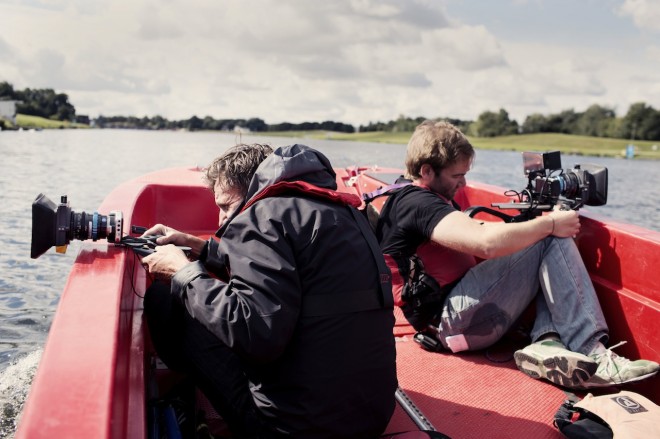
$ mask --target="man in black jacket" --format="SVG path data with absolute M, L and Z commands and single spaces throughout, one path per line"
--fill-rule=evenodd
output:
M 170 288 L 152 286 L 145 296 L 145 310 L 156 347 L 165 363 L 190 375 L 238 437 L 356 438 L 378 437 L 384 430 L 394 410 L 396 381 L 391 285 L 383 257 L 365 219 L 354 208 L 361 203 L 357 197 L 336 191 L 335 173 L 325 155 L 301 144 L 276 149 L 271 155 L 269 146 L 240 144 L 224 153 L 207 168 L 207 180 L 220 210 L 219 240 L 204 240 L 157 224 L 145 234 L 163 234 L 158 243 L 191 246 L 194 263 L 173 245 L 163 245 L 142 261 L 157 278 L 170 280 Z

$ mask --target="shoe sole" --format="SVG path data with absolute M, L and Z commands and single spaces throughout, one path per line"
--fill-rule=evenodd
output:
M 619 382 L 618 383 L 612 382 L 591 382 L 587 381 L 581 384 L 581 388 L 585 389 L 600 388 L 605 388 L 618 386 L 636 382 L 652 377 L 658 373 L 658 370 L 650 373 L 632 378 L 625 381 Z
M 561 386 L 573 388 L 583 386 L 586 381 L 596 372 L 598 366 L 597 363 L 574 359 L 562 356 L 558 356 L 547 358 L 543 361 L 519 351 L 514 353 L 514 358 L 517 365 L 520 370 L 527 375 L 535 379 L 539 379 L 544 378 L 553 383 Z

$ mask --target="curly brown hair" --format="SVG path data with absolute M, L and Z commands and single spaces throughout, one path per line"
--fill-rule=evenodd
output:
M 239 190 L 244 195 L 246 195 L 250 182 L 258 167 L 265 158 L 273 152 L 272 146 L 265 144 L 238 144 L 230 148 L 212 162 L 205 170 L 204 180 L 211 191 L 214 192 L 215 185 L 219 180 L 222 187 L 226 187 Z
M 428 163 L 437 174 L 444 168 L 464 158 L 472 159 L 475 153 L 473 147 L 463 133 L 455 126 L 445 121 L 436 122 L 431 120 L 426 120 L 416 127 L 408 143 L 405 162 L 406 168 L 406 178 L 413 179 L 421 178 L 421 166 Z

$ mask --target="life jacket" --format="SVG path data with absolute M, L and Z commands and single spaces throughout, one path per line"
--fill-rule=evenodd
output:
M 329 299 L 324 296 L 312 296 L 303 302 L 302 313 L 307 316 L 314 316 L 363 311 L 381 308 L 392 308 L 394 304 L 392 294 L 391 273 L 382 256 L 376 237 L 359 216 L 357 209 L 363 203 L 357 195 L 341 192 L 321 187 L 302 181 L 281 181 L 265 188 L 249 200 L 242 208 L 241 213 L 262 199 L 290 194 L 296 194 L 329 201 L 341 205 L 347 206 L 367 243 L 369 247 L 379 271 L 379 283 L 380 294 L 367 295 L 345 294 L 340 296 L 341 300 L 334 296 Z
M 406 318 L 416 331 L 425 332 L 432 325 L 436 325 L 437 315 L 451 289 L 457 282 L 444 286 L 440 286 L 436 279 L 427 273 L 421 258 L 415 253 L 409 256 L 398 254 L 384 254 L 385 260 L 392 274 L 392 280 L 394 303 L 401 308 Z M 394 185 L 386 186 L 375 191 L 363 195 L 363 200 L 365 204 L 364 212 L 373 200 L 382 196 L 394 196 L 411 185 L 412 181 L 400 178 Z M 383 208 L 382 214 L 388 215 L 388 208 L 387 203 Z M 427 346 L 423 347 L 434 350 L 440 346 Z M 416 186 L 421 190 L 428 190 L 428 188 Z
M 265 188 L 250 199 L 242 208 L 241 212 L 245 210 L 261 199 L 271 197 L 282 195 L 288 193 L 295 193 L 302 194 L 330 201 L 339 204 L 352 206 L 356 208 L 361 206 L 362 202 L 357 195 L 337 191 L 321 187 L 302 181 L 280 181 Z

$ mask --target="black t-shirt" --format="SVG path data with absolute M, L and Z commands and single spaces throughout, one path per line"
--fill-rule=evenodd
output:
M 457 209 L 438 195 L 426 189 L 414 185 L 410 185 L 396 191 L 390 195 L 381 212 L 376 232 L 383 254 L 399 255 L 407 257 L 413 254 L 421 244 L 429 240 L 433 230 L 440 220 Z

